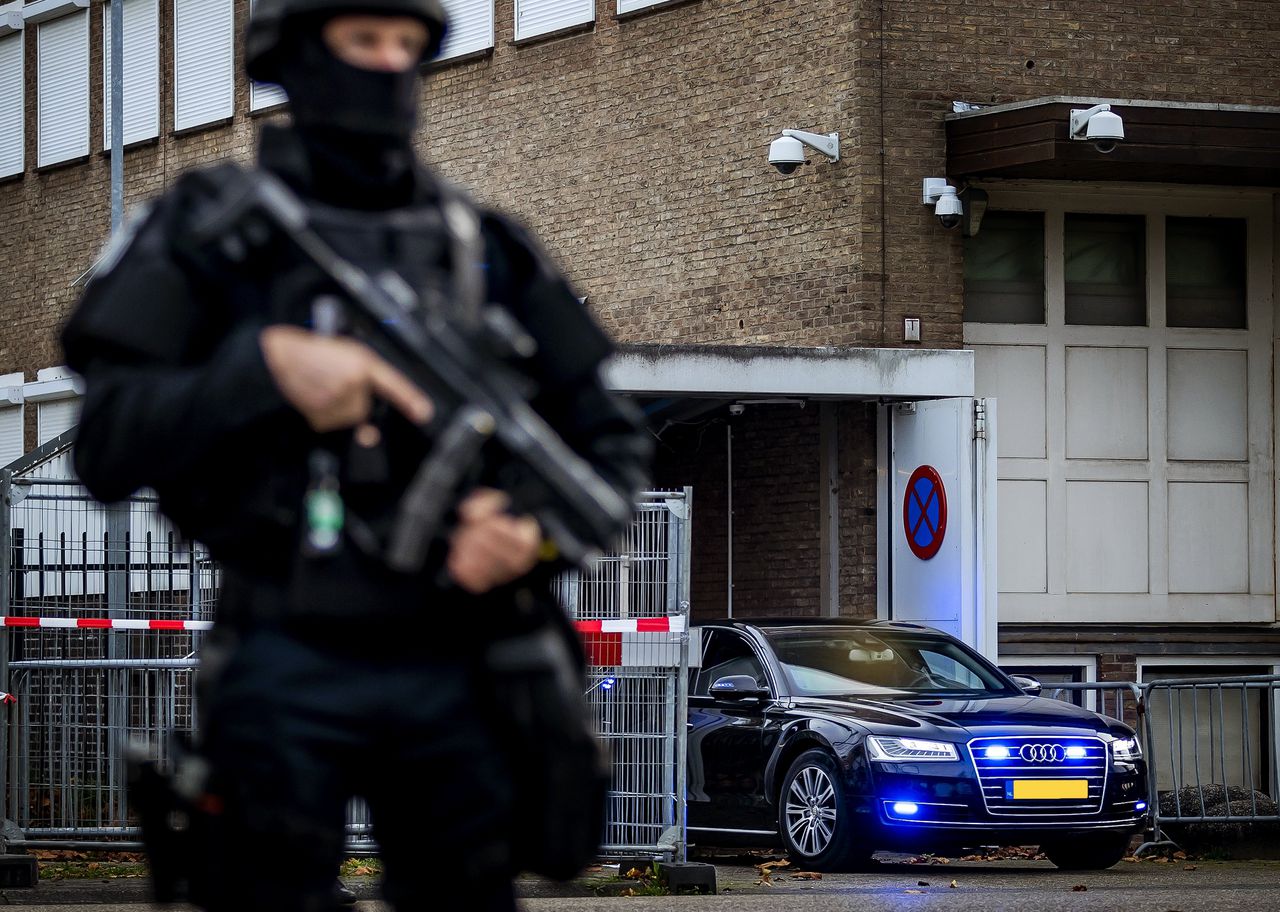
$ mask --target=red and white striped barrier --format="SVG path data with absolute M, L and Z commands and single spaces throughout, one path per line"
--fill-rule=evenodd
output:
M 0 618 L 0 626 L 26 628 L 63 628 L 145 630 L 174 632 L 175 631 L 203 631 L 212 629 L 213 621 L 153 619 L 70 618 L 58 618 L 5 616 Z
M 683 632 L 685 628 L 685 619 L 682 615 L 671 617 L 649 617 L 624 619 L 578 620 L 574 622 L 579 633 L 587 634 Z

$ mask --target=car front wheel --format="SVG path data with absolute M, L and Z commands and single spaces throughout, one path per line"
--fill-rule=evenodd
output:
M 1076 840 L 1042 844 L 1041 849 L 1058 868 L 1065 870 L 1102 870 L 1112 867 L 1126 856 L 1130 842 L 1130 835 L 1099 835 L 1093 838 L 1079 837 Z
M 824 751 L 814 749 L 802 754 L 793 761 L 784 779 L 779 801 L 779 825 L 784 845 L 793 862 L 808 869 L 823 871 L 848 870 L 866 865 L 873 847 L 858 844 L 845 796 L 843 781 L 834 758 Z

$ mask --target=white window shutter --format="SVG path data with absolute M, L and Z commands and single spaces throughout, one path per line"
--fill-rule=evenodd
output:
M 618 0 L 617 5 L 617 10 L 619 14 L 623 14 L 662 5 L 673 2 L 673 0 Z
M 288 102 L 287 94 L 281 86 L 269 83 L 263 83 L 251 80 L 250 87 L 250 110 L 254 111 Z M 255 4 L 254 0 L 250 1 L 250 13 L 251 17 Z
M 0 177 L 18 174 L 24 170 L 24 119 L 25 85 L 23 59 L 24 49 L 22 32 L 0 38 Z
M 47 400 L 37 403 L 37 445 L 42 445 L 78 424 L 82 403 L 79 397 L 72 398 Z
M 42 22 L 37 27 L 37 163 L 40 167 L 85 156 L 89 154 L 89 44 L 88 11 L 84 10 L 63 17 Z
M 234 33 L 232 0 L 174 0 L 175 130 L 181 130 L 229 118 L 233 113 L 234 70 L 233 51 Z
M 5 406 L 0 409 L 0 468 L 8 465 L 24 454 L 23 428 L 23 406 Z
M 494 44 L 494 0 L 443 0 L 443 5 L 448 17 L 448 28 L 445 41 L 438 59 L 445 60 L 492 48 Z
M 594 0 L 515 0 L 515 39 L 520 40 L 554 32 L 566 28 L 594 21 Z
M 125 145 L 158 136 L 159 104 L 159 59 L 158 0 L 124 0 L 124 112 L 123 133 Z M 103 24 L 104 128 L 103 149 L 111 149 L 111 5 L 109 1 L 103 8 Z
M 287 94 L 281 86 L 269 83 L 264 83 L 253 81 L 250 86 L 251 104 L 251 110 L 257 110 L 288 102 Z

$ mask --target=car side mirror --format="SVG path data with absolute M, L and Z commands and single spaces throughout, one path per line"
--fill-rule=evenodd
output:
M 1041 694 L 1043 688 L 1041 682 L 1035 678 L 1028 675 L 1015 674 L 1010 676 L 1012 680 L 1019 689 L 1028 695 L 1037 696 Z
M 768 695 L 768 691 L 760 686 L 754 677 L 747 675 L 728 675 L 715 680 L 711 686 L 709 692 L 711 696 L 718 699 L 733 700 L 738 700 L 750 698 L 760 698 Z

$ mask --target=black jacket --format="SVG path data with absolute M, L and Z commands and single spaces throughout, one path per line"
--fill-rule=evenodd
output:
M 281 396 L 268 373 L 257 339 L 263 326 L 278 322 L 305 324 L 317 277 L 306 263 L 268 255 L 231 267 L 220 252 L 193 242 L 193 227 L 227 173 L 216 168 L 187 173 L 106 253 L 62 336 L 68 364 L 85 378 L 86 389 L 75 459 L 81 481 L 102 501 L 120 500 L 143 486 L 157 490 L 162 508 L 187 536 L 203 541 L 231 571 L 274 586 L 292 587 L 296 578 L 301 506 L 308 478 L 307 456 L 320 440 Z M 629 494 L 644 483 L 650 446 L 634 408 L 603 387 L 597 370 L 612 348 L 564 280 L 521 228 L 499 214 L 482 213 L 488 300 L 504 306 L 540 345 L 526 370 L 537 391 L 532 404 L 561 436 L 619 490 Z M 449 272 L 447 245 L 434 239 L 429 220 L 438 216 L 436 184 L 421 171 L 411 206 L 389 213 L 344 213 L 311 201 L 319 221 L 353 219 L 331 230 L 331 244 L 367 270 L 389 265 L 417 287 Z M 395 611 L 389 602 L 418 602 L 439 592 L 440 546 L 421 579 L 404 580 L 356 554 L 309 574 L 319 589 L 299 598 L 324 610 Z M 375 514 L 393 505 L 428 445 L 419 433 L 389 410 L 381 416 L 388 466 L 376 484 L 344 479 L 344 493 L 357 509 Z M 311 189 L 288 130 L 264 135 L 263 164 L 308 199 Z M 478 484 L 499 477 L 501 466 L 479 465 L 472 476 Z M 412 214 L 426 229 L 404 230 L 394 227 Z M 341 454 L 345 447 L 331 435 L 324 441 Z

